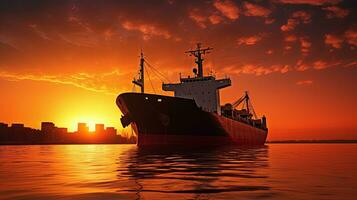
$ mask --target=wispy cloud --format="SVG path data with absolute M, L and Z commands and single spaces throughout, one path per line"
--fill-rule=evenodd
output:
M 270 74 L 274 72 L 282 73 L 286 73 L 291 70 L 291 67 L 288 65 L 275 65 L 269 66 L 259 65 L 249 64 L 245 64 L 241 66 L 230 66 L 223 69 L 224 72 L 227 72 L 235 74 L 243 74 L 254 75 L 258 76 Z
M 272 11 L 269 9 L 259 5 L 247 2 L 245 2 L 243 3 L 244 11 L 244 15 L 247 16 L 264 17 L 268 17 L 271 13 Z
M 253 75 L 258 76 L 267 75 L 275 73 L 285 74 L 289 72 L 304 72 L 309 70 L 313 70 L 320 71 L 333 67 L 353 67 L 357 66 L 357 61 L 350 61 L 346 62 L 340 61 L 328 61 L 321 59 L 316 60 L 311 62 L 306 62 L 302 59 L 299 59 L 296 63 L 291 65 L 287 64 L 274 64 L 270 65 L 258 64 L 248 64 L 250 63 L 239 65 L 233 65 L 227 66 L 222 69 L 222 73 L 226 74 L 247 75 Z
M 298 24 L 299 23 L 298 20 L 294 19 L 288 19 L 287 23 L 286 24 L 281 26 L 280 29 L 283 31 L 291 31 L 295 29 L 295 28 Z
M 341 48 L 343 42 L 343 38 L 340 37 L 336 35 L 332 34 L 325 34 L 325 41 L 324 39 L 325 44 L 332 46 L 333 48 L 337 48 L 337 49 Z
M 305 71 L 309 69 L 310 69 L 309 65 L 305 64 L 303 60 L 301 59 L 299 60 L 298 60 L 295 66 L 295 69 L 298 71 L 303 72 L 301 71 Z
M 329 6 L 322 9 L 327 12 L 326 14 L 326 18 L 330 19 L 337 18 L 344 18 L 350 14 L 348 13 L 350 13 L 348 9 L 344 9 L 337 6 Z
M 213 15 L 210 15 L 208 19 L 209 19 L 209 21 L 213 24 L 218 24 L 222 22 L 223 21 L 222 17 L 216 14 L 211 14 Z
M 51 39 L 48 35 L 48 34 L 44 32 L 44 31 L 39 28 L 37 24 L 30 24 L 29 27 L 41 38 L 45 40 L 51 40 Z
M 160 36 L 166 39 L 170 39 L 172 37 L 171 33 L 167 30 L 161 28 L 152 24 L 144 23 L 138 23 L 129 21 L 125 21 L 123 22 L 122 23 L 122 27 L 127 30 L 134 31 L 138 31 L 142 33 L 143 35 L 143 39 L 146 40 L 150 39 L 153 36 Z
M 59 84 L 70 85 L 83 89 L 90 91 L 103 93 L 111 95 L 116 95 L 118 91 L 125 88 L 119 88 L 116 81 L 121 79 L 118 77 L 123 77 L 124 74 L 118 71 L 119 70 L 115 70 L 110 72 L 104 73 L 88 74 L 90 73 L 78 73 L 70 75 L 61 75 L 57 74 L 55 75 L 45 74 L 17 73 L 2 71 L 0 71 L 0 79 L 11 81 L 21 81 L 26 80 L 37 81 L 41 81 Z
M 351 62 L 346 64 L 345 67 L 357 67 L 357 61 L 353 61 Z
M 343 35 L 331 34 L 325 34 L 325 41 L 324 39 L 325 44 L 337 49 L 341 48 L 343 43 L 345 42 L 350 45 L 353 46 L 357 46 L 357 28 L 355 27 L 351 27 L 345 31 Z
M 238 38 L 237 42 L 239 46 L 240 45 L 254 45 L 261 40 L 264 36 L 264 34 L 260 34 L 256 35 L 250 36 Z
M 302 23 L 306 24 L 311 22 L 311 14 L 309 12 L 305 11 L 297 11 L 293 13 L 292 13 L 291 17 L 288 20 L 286 24 L 281 26 L 280 29 L 283 31 L 291 31 L 295 29 L 298 24 Z
M 348 29 L 345 33 L 344 35 L 348 44 L 352 45 L 357 46 L 357 27 L 353 27 L 353 28 Z
M 189 11 L 189 18 L 193 20 L 200 28 L 204 28 L 203 29 L 207 27 L 206 23 L 208 19 L 206 16 L 201 13 L 199 9 L 193 9 Z M 216 22 L 216 18 L 215 20 L 213 16 L 212 20 L 215 22 Z
M 303 86 L 310 85 L 314 82 L 311 80 L 299 80 L 301 81 L 297 81 L 296 84 L 297 85 L 302 85 Z
M 327 68 L 328 66 L 327 62 L 320 60 L 316 61 L 313 63 L 313 68 L 317 70 L 319 70 Z
M 276 2 L 288 4 L 302 4 L 318 6 L 325 5 L 331 5 L 340 3 L 343 0 L 276 0 Z
M 301 49 L 301 53 L 304 55 L 307 55 L 310 51 L 311 45 L 312 45 L 310 41 L 309 42 L 308 38 L 304 37 L 300 37 L 300 40 L 299 38 L 301 48 L 299 49 Z
M 344 65 L 340 62 L 329 62 L 322 60 L 318 60 L 314 62 L 313 61 L 313 65 L 312 63 L 314 69 L 316 70 L 320 70 L 325 69 L 330 67 L 341 66 L 339 65 L 343 66 Z
M 238 19 L 239 17 L 239 8 L 233 1 L 229 0 L 215 0 L 213 4 L 216 9 L 222 13 L 222 15 L 223 15 L 229 19 L 234 20 Z

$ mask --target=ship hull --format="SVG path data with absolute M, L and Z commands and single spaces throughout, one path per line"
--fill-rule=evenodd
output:
M 264 145 L 267 135 L 267 130 L 255 127 L 251 125 L 225 117 L 217 114 L 204 111 L 197 107 L 194 100 L 160 95 L 137 93 L 123 93 L 117 97 L 116 103 L 123 114 L 122 121 L 123 126 L 131 124 L 138 138 L 137 143 L 139 146 L 162 145 L 223 145 L 227 144 L 250 145 Z

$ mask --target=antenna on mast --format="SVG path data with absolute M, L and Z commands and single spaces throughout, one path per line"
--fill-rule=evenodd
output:
M 144 93 L 144 61 L 145 63 L 143 52 L 141 48 L 140 59 L 140 66 L 139 75 L 139 79 L 135 79 L 134 77 L 134 80 L 132 82 L 133 84 L 138 85 L 141 89 L 141 93 Z
M 210 53 L 210 50 L 214 49 L 209 47 L 207 48 L 201 49 L 201 43 L 197 43 L 197 47 L 196 50 L 192 50 L 184 52 L 190 54 L 190 56 L 195 56 L 196 58 L 195 63 L 197 64 L 198 70 L 197 77 L 203 77 L 203 61 L 202 54 Z

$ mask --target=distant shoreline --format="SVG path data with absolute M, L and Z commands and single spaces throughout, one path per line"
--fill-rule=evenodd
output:
M 24 144 L 26 143 L 20 144 L 16 144 L 10 143 L 12 144 L 6 144 L 2 143 L 0 146 L 40 146 L 51 145 L 55 146 L 60 145 L 58 146 L 65 145 L 136 145 L 133 143 L 52 143 L 44 144 L 46 143 L 38 144 Z
M 279 140 L 275 141 L 267 141 L 266 143 L 270 144 L 279 143 L 327 143 L 325 144 L 332 143 L 357 143 L 357 140 Z
M 87 142 L 89 143 L 83 142 L 74 143 L 66 142 L 56 142 L 58 143 L 51 142 L 45 143 L 47 142 L 39 143 L 35 143 L 17 142 L 0 142 L 0 146 L 4 146 L 9 145 L 13 146 L 20 145 L 108 145 L 125 144 L 137 144 L 135 143 L 129 143 L 131 142 L 124 143 L 106 142 Z
M 266 144 L 352 144 L 357 143 L 357 140 L 279 140 L 275 141 L 267 141 Z M 135 143 L 99 143 L 101 142 L 94 143 L 96 142 L 90 143 L 12 143 L 0 142 L 0 146 L 13 145 L 107 145 L 126 144 L 137 144 Z

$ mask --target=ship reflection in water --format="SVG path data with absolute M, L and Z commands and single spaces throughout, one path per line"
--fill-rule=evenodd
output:
M 171 199 L 173 194 L 176 198 L 205 199 L 220 193 L 227 193 L 222 196 L 231 199 L 237 195 L 235 192 L 250 191 L 265 191 L 269 190 L 269 186 L 263 184 L 263 181 L 256 180 L 267 178 L 267 174 L 263 171 L 268 165 L 268 147 L 254 148 L 233 148 L 227 147 L 225 148 L 197 149 L 184 149 L 170 150 L 141 148 L 129 154 L 123 155 L 126 165 L 119 169 L 119 177 L 125 176 L 135 181 L 135 187 L 126 191 L 135 192 L 138 199 L 145 197 L 151 199 L 155 199 L 159 197 Z
M 140 148 L 134 145 L 57 145 L 35 146 L 0 146 L 0 199 L 150 199 L 353 199 L 357 194 L 357 163 L 353 159 L 357 152 L 357 145 L 353 144 L 336 145 L 332 144 L 272 144 L 257 148 L 246 148 L 230 147 L 203 149 L 170 149 L 172 150 Z

